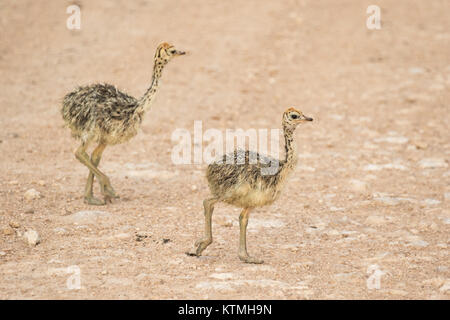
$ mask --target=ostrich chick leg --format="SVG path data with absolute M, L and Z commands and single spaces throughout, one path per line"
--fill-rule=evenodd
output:
M 196 254 L 194 255 L 199 256 L 200 256 L 203 251 L 212 243 L 212 214 L 214 209 L 214 205 L 217 201 L 216 197 L 215 198 L 207 199 L 203 202 L 204 206 L 205 224 L 205 236 L 197 241 L 196 240 L 195 246 L 197 246 Z
M 86 203 L 93 205 L 103 205 L 107 203 L 107 201 L 110 201 L 110 197 L 104 196 L 104 200 L 102 200 L 98 199 L 93 196 L 93 189 L 94 175 L 90 170 L 89 173 L 85 189 L 85 194 L 84 199 Z M 98 167 L 103 152 L 106 147 L 106 144 L 99 144 L 95 150 L 93 152 L 91 156 L 91 161 L 95 167 Z
M 85 150 L 87 146 L 84 142 L 76 151 L 75 154 L 76 158 L 82 163 L 87 166 L 90 171 L 96 176 L 99 181 L 101 189 L 101 193 L 106 196 L 113 198 L 117 198 L 118 197 L 115 192 L 111 185 L 108 177 L 104 174 L 93 164 Z
M 250 208 L 244 208 L 240 215 L 239 219 L 240 227 L 240 234 L 239 251 L 238 255 L 239 255 L 240 260 L 247 263 L 261 264 L 265 261 L 252 257 L 248 256 L 246 241 L 246 232 L 247 230 L 248 220 L 250 212 Z

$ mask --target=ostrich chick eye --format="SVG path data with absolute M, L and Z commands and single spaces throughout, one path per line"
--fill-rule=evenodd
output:
M 296 114 L 294 114 L 290 116 L 292 117 L 290 118 L 294 119 L 298 119 L 300 117 Z

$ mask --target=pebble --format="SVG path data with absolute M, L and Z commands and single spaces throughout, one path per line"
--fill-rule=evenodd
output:
M 41 193 L 34 189 L 30 189 L 25 192 L 24 197 L 27 200 L 31 200 L 40 199 L 41 197 Z
M 428 144 L 424 142 L 420 141 L 415 141 L 414 144 L 417 150 L 418 149 L 422 149 L 422 150 L 427 148 L 428 146 Z
M 26 208 L 24 211 L 24 213 L 29 214 L 33 214 L 34 212 L 34 208 L 30 207 Z
M 20 226 L 20 224 L 16 221 L 10 221 L 9 224 L 10 227 L 13 228 L 19 228 Z
M 0 256 L 5 256 L 6 254 L 6 252 L 2 251 L 0 251 Z
M 23 235 L 24 238 L 29 245 L 35 246 L 40 243 L 41 240 L 39 234 L 34 230 L 27 230 Z
M 437 158 L 425 158 L 427 159 L 423 159 L 418 163 L 421 168 L 444 168 L 448 167 L 448 166 L 447 162 L 443 159 Z

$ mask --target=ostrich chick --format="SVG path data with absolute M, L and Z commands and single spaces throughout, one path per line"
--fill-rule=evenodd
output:
M 277 199 L 289 173 L 292 172 L 297 162 L 297 155 L 294 140 L 294 131 L 300 123 L 312 121 L 313 119 L 303 115 L 302 112 L 290 107 L 283 114 L 282 123 L 285 142 L 285 159 L 281 160 L 275 159 L 250 151 L 236 150 L 232 153 L 223 156 L 220 160 L 210 164 L 207 169 L 206 175 L 212 197 L 203 201 L 205 220 L 205 236 L 195 243 L 196 252 L 190 255 L 200 256 L 203 251 L 212 243 L 212 236 L 211 219 L 215 203 L 221 201 L 238 207 L 243 208 L 239 218 L 240 228 L 239 257 L 242 262 L 261 264 L 262 260 L 249 256 L 246 241 L 246 232 L 250 211 L 254 208 L 271 204 Z
M 76 139 L 81 140 L 81 144 L 75 152 L 76 158 L 90 170 L 85 189 L 84 202 L 93 205 L 102 205 L 118 197 L 111 185 L 108 177 L 97 168 L 106 145 L 114 145 L 128 141 L 137 134 L 145 112 L 149 110 L 155 95 L 164 66 L 174 57 L 185 54 L 185 52 L 179 51 L 167 43 L 162 43 L 157 47 L 154 59 L 154 65 L 151 85 L 143 96 L 139 100 L 122 92 L 110 84 L 95 84 L 78 88 L 64 97 L 62 105 L 62 115 L 66 125 L 71 129 L 73 135 Z M 103 200 L 93 197 L 93 186 L 94 176 L 98 179 Z M 85 151 L 92 142 L 99 144 L 94 150 L 90 158 Z

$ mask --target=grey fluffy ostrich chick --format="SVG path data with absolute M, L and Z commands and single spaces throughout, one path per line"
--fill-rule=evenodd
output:
M 185 54 L 167 43 L 162 43 L 157 47 L 154 59 L 154 66 L 151 85 L 143 96 L 138 99 L 120 91 L 114 86 L 107 84 L 96 84 L 79 87 L 65 96 L 62 105 L 62 115 L 66 125 L 71 129 L 73 137 L 81 141 L 81 144 L 75 152 L 76 158 L 90 170 L 85 189 L 84 200 L 87 204 L 97 205 L 103 205 L 118 197 L 111 184 L 109 178 L 97 168 L 106 145 L 113 145 L 123 143 L 129 140 L 137 134 L 145 112 L 149 110 L 158 87 L 163 68 L 173 57 Z M 103 200 L 95 198 L 93 194 L 93 186 L 94 176 L 98 179 Z M 90 158 L 86 150 L 92 142 L 98 144 Z
M 211 163 L 207 168 L 206 175 L 212 197 L 204 200 L 205 235 L 195 243 L 196 249 L 195 253 L 187 253 L 192 256 L 199 256 L 213 242 L 212 231 L 212 213 L 217 202 L 224 202 L 238 207 L 243 208 L 239 218 L 240 228 L 239 257 L 241 261 L 248 263 L 263 263 L 263 260 L 249 256 L 247 249 L 246 232 L 250 211 L 254 208 L 272 204 L 278 197 L 288 176 L 296 166 L 297 160 L 296 146 L 294 140 L 294 131 L 299 124 L 313 120 L 294 108 L 289 108 L 283 113 L 282 124 L 285 141 L 285 158 L 281 160 L 275 159 L 246 150 L 236 150 L 232 153 L 225 155 L 218 161 Z M 277 168 L 271 173 L 268 169 L 272 167 L 275 162 Z

